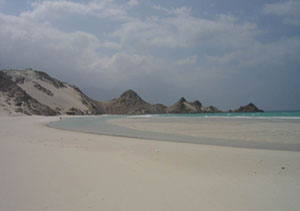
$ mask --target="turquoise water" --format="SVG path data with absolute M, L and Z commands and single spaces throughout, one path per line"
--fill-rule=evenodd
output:
M 109 121 L 107 120 L 125 118 L 134 118 L 153 123 L 159 122 L 160 123 L 166 123 L 179 122 L 183 123 L 188 122 L 199 123 L 203 122 L 217 124 L 255 124 L 265 122 L 278 122 L 280 128 L 282 122 L 283 124 L 287 123 L 300 125 L 300 112 L 275 112 L 253 113 L 221 113 L 199 114 L 173 114 L 151 115 L 134 115 L 130 116 L 124 115 L 110 115 L 92 116 L 76 117 L 64 118 L 60 121 L 50 123 L 49 126 L 51 127 L 68 130 L 97 134 L 137 138 L 159 140 L 163 141 L 184 142 L 202 144 L 209 144 L 225 146 L 243 147 L 250 148 L 277 149 L 300 151 L 300 143 L 296 142 L 292 144 L 259 142 L 243 141 L 236 141 L 203 137 L 198 137 L 186 135 L 165 133 L 148 131 L 142 131 L 109 123 Z M 298 132 L 296 132 L 296 136 L 292 137 L 298 137 Z
M 239 118 L 262 118 L 260 119 L 269 118 L 288 119 L 300 119 L 300 111 L 268 111 L 266 112 L 258 112 L 232 113 L 226 113 L 228 112 L 220 113 L 209 113 L 189 114 L 169 114 L 149 115 L 142 115 L 140 116 L 165 117 L 220 117 Z

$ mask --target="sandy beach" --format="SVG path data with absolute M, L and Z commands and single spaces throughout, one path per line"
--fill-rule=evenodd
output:
M 282 210 L 295 211 L 299 210 L 300 204 L 299 198 L 300 192 L 300 153 L 291 151 L 252 149 L 227 147 L 186 143 L 178 143 L 99 135 L 60 130 L 47 127 L 48 122 L 59 120 L 59 117 L 7 117 L 1 116 L 0 124 L 0 210 L 12 211 L 17 210 L 27 211 L 40 210 L 96 210 L 115 211 L 122 210 L 135 211 L 196 210 L 215 210 L 278 211 Z M 134 126 L 132 121 L 130 127 Z M 157 129 L 163 127 L 161 124 Z
M 179 142 L 183 141 L 185 142 L 207 144 L 248 148 L 270 149 L 296 151 L 300 151 L 300 119 L 294 119 L 266 118 L 263 119 L 257 118 L 233 118 L 215 117 L 211 118 L 177 117 L 166 118 L 158 117 L 129 116 L 124 118 L 114 118 L 107 121 L 111 126 L 115 125 L 144 132 L 151 132 L 164 134 L 168 135 L 159 140 L 176 138 L 176 136 L 180 136 Z

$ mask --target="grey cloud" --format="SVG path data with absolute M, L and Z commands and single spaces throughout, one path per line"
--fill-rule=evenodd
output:
M 4 3 L 7 1 L 5 0 L 0 0 L 0 8 L 3 4 L 4 6 Z
M 236 48 L 247 47 L 254 42 L 256 36 L 262 33 L 261 31 L 257 29 L 256 24 L 247 22 L 243 23 L 238 23 L 234 17 L 222 15 L 213 20 L 193 17 L 187 13 L 184 16 L 180 15 L 165 17 L 154 17 L 150 18 L 145 21 L 135 20 L 122 24 L 121 28 L 112 34 L 113 37 L 119 37 L 123 43 L 133 40 L 144 46 L 179 48 L 187 48 L 206 45 L 215 45 L 219 48 L 223 47 L 228 48 Z
M 264 5 L 264 7 L 262 11 L 265 14 L 269 14 L 283 17 L 285 23 L 295 25 L 300 25 L 300 1 L 298 0 L 287 0 L 289 1 L 274 3 Z
M 279 69 L 287 63 L 300 64 L 298 57 L 300 52 L 300 37 L 292 37 L 286 38 L 267 43 L 261 43 L 257 42 L 253 45 L 245 49 L 234 51 L 222 56 L 216 57 L 208 56 L 206 60 L 214 66 L 219 65 L 223 67 L 228 66 L 232 67 L 235 66 L 235 69 L 239 70 L 253 68 L 262 67 L 266 67 L 270 69 Z
M 264 82 L 260 76 L 268 77 L 272 74 L 277 74 L 278 84 L 284 68 L 288 67 L 292 78 L 290 83 L 296 87 L 298 74 L 294 69 L 300 65 L 297 59 L 300 53 L 300 40 L 299 36 L 290 37 L 270 42 L 260 42 L 257 37 L 262 33 L 255 23 L 244 21 L 234 16 L 228 15 L 220 15 L 212 19 L 208 19 L 192 16 L 189 8 L 168 9 L 168 13 L 162 16 L 150 17 L 144 19 L 130 16 L 128 3 L 117 5 L 112 1 L 95 1 L 85 4 L 62 1 L 47 1 L 35 4 L 32 10 L 17 16 L 0 14 L 0 68 L 24 68 L 31 67 L 46 71 L 55 77 L 76 84 L 94 98 L 105 100 L 115 97 L 125 90 L 130 88 L 134 89 L 151 102 L 172 103 L 182 96 L 192 100 L 198 98 L 206 105 L 213 104 L 222 108 L 236 107 L 243 103 L 251 94 L 251 100 L 261 102 L 268 107 L 268 102 L 264 101 L 263 97 L 254 95 L 259 91 L 265 95 L 270 94 L 272 85 L 267 83 L 266 91 L 256 89 L 263 87 Z M 101 5 L 107 9 L 112 9 L 104 14 L 110 23 L 121 26 L 109 36 L 100 39 L 94 34 L 79 30 L 72 32 L 65 32 L 55 27 L 50 16 L 55 14 L 59 18 L 73 14 L 89 14 L 93 17 L 99 18 L 96 6 L 101 10 Z M 169 56 L 160 56 L 150 50 L 158 52 L 163 49 Z M 283 94 L 288 89 L 283 85 L 278 85 L 278 90 Z M 121 13 L 124 18 L 116 20 L 115 14 Z M 185 52 L 178 58 L 172 56 L 181 51 Z M 114 50 L 109 54 L 104 53 L 106 48 Z M 245 85 L 247 89 L 240 88 Z M 255 83 L 256 87 L 250 86 Z M 95 3 L 95 7 L 90 6 Z
M 139 5 L 140 4 L 140 0 L 129 0 L 128 3 L 129 6 L 133 6 L 134 7 Z
M 68 1 L 51 1 L 33 2 L 32 4 L 33 10 L 26 11 L 20 14 L 20 17 L 37 21 L 62 18 L 72 14 L 87 15 L 98 17 L 100 18 L 107 17 L 115 19 L 124 20 L 128 19 L 129 17 L 124 6 L 116 4 L 111 0 L 101 0 L 97 1 L 93 1 L 86 3 L 80 3 Z

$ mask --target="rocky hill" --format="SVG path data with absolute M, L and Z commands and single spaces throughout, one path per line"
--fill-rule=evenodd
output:
M 99 103 L 103 105 L 102 106 L 104 113 L 109 114 L 158 114 L 165 113 L 167 107 L 161 104 L 157 104 L 153 105 L 145 101 L 136 93 L 132 90 L 127 90 L 129 91 L 124 92 L 119 98 L 111 100 L 111 101 Z
M 205 107 L 197 100 L 193 102 L 189 102 L 183 97 L 181 98 L 180 98 L 178 102 L 177 102 L 173 105 L 167 108 L 167 113 L 211 113 L 222 112 L 216 108 L 212 106 L 208 107 Z
M 0 72 L 0 99 L 1 99 L 0 103 L 1 109 L 9 114 L 13 114 L 20 113 L 28 115 L 34 114 L 35 115 L 50 115 L 48 116 L 56 115 L 59 113 L 49 107 L 49 106 L 42 104 L 28 94 L 14 82 L 13 82 L 12 78 L 3 72 Z
M 98 114 L 103 113 L 97 103 L 92 100 L 85 95 L 76 87 L 67 83 L 61 82 L 51 77 L 46 73 L 29 69 L 24 71 L 14 70 L 8 70 L 0 71 L 0 92 L 1 100 L 0 106 L 10 114 L 21 113 L 29 115 L 50 115 L 73 114 L 81 115 Z
M 6 113 L 8 115 L 24 114 L 27 115 L 82 115 L 115 114 L 152 114 L 175 113 L 210 113 L 223 112 L 213 106 L 205 107 L 197 100 L 193 102 L 189 102 L 183 97 L 173 105 L 169 107 L 162 104 L 151 104 L 145 101 L 133 90 L 129 90 L 123 93 L 119 98 L 113 99 L 107 102 L 101 102 L 93 100 L 87 96 L 77 87 L 51 77 L 47 74 L 42 72 L 30 69 L 26 70 L 4 70 L 0 71 L 0 114 Z M 259 109 L 251 103 L 246 106 L 243 106 L 231 112 L 257 112 L 263 111 Z
M 252 103 L 248 103 L 250 104 L 243 106 L 239 106 L 241 107 L 230 112 L 264 112 L 264 111 L 260 109 Z

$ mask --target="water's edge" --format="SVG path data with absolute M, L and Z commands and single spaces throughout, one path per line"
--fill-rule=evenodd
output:
M 196 137 L 184 135 L 174 134 L 168 134 L 156 132 L 142 131 L 108 123 L 108 119 L 122 118 L 129 117 L 127 116 L 119 116 L 114 115 L 110 116 L 84 117 L 78 117 L 64 118 L 59 121 L 49 123 L 48 126 L 52 128 L 60 129 L 93 134 L 121 137 L 134 138 L 150 140 L 166 141 L 199 144 L 212 145 L 233 147 L 246 148 L 253 148 L 274 150 L 300 151 L 300 144 L 282 143 L 255 142 L 251 141 L 237 141 L 222 139 L 202 137 Z M 132 118 L 139 118 L 143 116 L 129 116 Z

